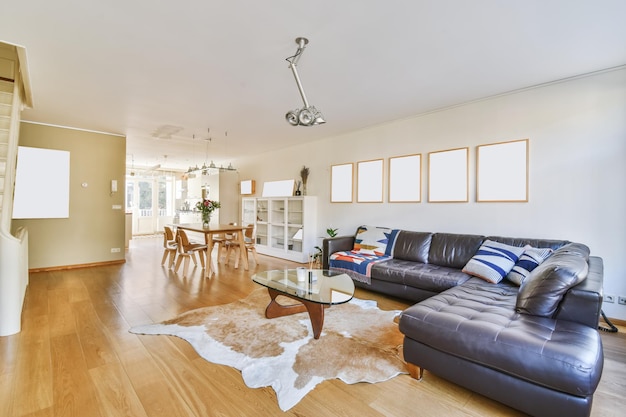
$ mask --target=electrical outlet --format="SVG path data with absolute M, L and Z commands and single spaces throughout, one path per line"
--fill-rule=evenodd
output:
M 606 303 L 614 303 L 615 301 L 615 296 L 613 295 L 605 294 L 603 298 L 603 301 Z
M 618 296 L 618 303 L 624 305 L 626 305 L 626 296 Z
M 119 248 L 111 248 L 111 253 L 120 253 L 121 251 L 121 249 Z

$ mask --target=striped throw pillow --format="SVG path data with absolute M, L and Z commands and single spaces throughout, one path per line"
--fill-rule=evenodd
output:
M 465 266 L 462 271 L 470 275 L 475 276 L 492 283 L 498 283 L 509 273 L 520 257 L 524 252 L 525 248 L 512 246 L 486 239 L 476 253 Z
M 524 252 L 515 265 L 506 277 L 510 281 L 519 286 L 520 286 L 524 280 L 530 273 L 532 271 L 551 255 L 553 251 L 549 248 L 534 248 L 527 246 Z

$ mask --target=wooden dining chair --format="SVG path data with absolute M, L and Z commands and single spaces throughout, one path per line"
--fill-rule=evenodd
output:
M 248 256 L 248 252 L 252 252 L 255 262 L 258 266 L 257 252 L 255 246 L 256 239 L 255 238 L 255 229 L 254 224 L 250 224 L 245 227 L 243 231 L 244 235 L 244 243 L 246 252 L 245 256 Z M 228 264 L 230 257 L 231 252 L 234 248 L 236 254 L 235 259 L 235 268 L 239 268 L 238 267 L 240 256 L 239 250 L 240 248 L 238 239 L 235 239 L 227 244 L 227 251 L 226 260 L 225 264 Z
M 256 265 L 258 262 L 257 253 L 255 245 L 256 243 L 255 228 L 254 224 L 249 224 L 244 232 L 244 240 L 246 251 L 252 253 Z
M 177 272 L 184 257 L 183 277 L 187 276 L 189 265 L 189 258 L 193 260 L 195 265 L 197 265 L 196 252 L 199 252 L 200 262 L 203 269 L 205 268 L 205 261 L 207 248 L 207 244 L 195 243 L 191 243 L 185 231 L 181 229 L 178 229 L 177 234 L 177 246 L 178 256 L 174 270 Z
M 237 238 L 237 233 L 222 233 L 218 234 L 212 236 L 212 240 L 215 246 L 217 246 L 217 260 L 219 263 L 223 251 L 227 250 L 229 242 Z M 236 222 L 230 222 L 229 225 L 236 225 Z
M 170 268 L 174 265 L 174 261 L 176 257 L 177 249 L 177 242 L 173 232 L 171 228 L 167 226 L 164 226 L 164 230 L 163 241 L 164 251 L 161 264 L 163 266 L 166 262 L 169 256 L 168 268 Z

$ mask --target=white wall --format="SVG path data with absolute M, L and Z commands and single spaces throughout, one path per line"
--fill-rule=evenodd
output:
M 602 256 L 605 264 L 604 293 L 626 296 L 626 223 L 624 219 L 626 212 L 626 66 L 618 69 L 488 99 L 301 145 L 239 161 L 240 178 L 256 179 L 259 196 L 264 181 L 298 178 L 302 164 L 310 167 L 308 195 L 318 195 L 318 220 L 319 236 L 324 236 L 326 227 L 339 228 L 340 234 L 352 234 L 359 224 L 373 224 L 419 231 L 448 232 L 545 238 L 567 239 L 588 244 L 593 255 Z M 476 203 L 475 198 L 476 146 L 496 142 L 529 138 L 529 203 Z M 427 161 L 429 152 L 468 146 L 470 150 L 470 203 L 427 203 Z M 330 165 L 368 160 L 385 158 L 385 203 L 330 203 Z M 386 184 L 389 157 L 414 153 L 422 153 L 422 203 L 388 203 Z M 603 309 L 609 317 L 626 319 L 626 305 L 604 304 Z M 297 142 L 298 128 L 294 128 L 294 142 Z M 327 115 L 328 123 L 332 123 L 332 115 Z

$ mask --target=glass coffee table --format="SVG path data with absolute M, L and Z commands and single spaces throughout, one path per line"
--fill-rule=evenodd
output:
M 310 318 L 315 339 L 319 339 L 323 325 L 325 309 L 334 304 L 341 304 L 349 301 L 353 298 L 355 286 L 352 280 L 347 274 L 326 270 L 299 268 L 297 269 L 263 271 L 253 275 L 252 280 L 258 284 L 267 287 L 270 297 L 270 302 L 265 311 L 265 316 L 270 319 L 307 311 Z M 299 302 L 298 304 L 282 305 L 275 300 L 280 295 L 287 297 Z

